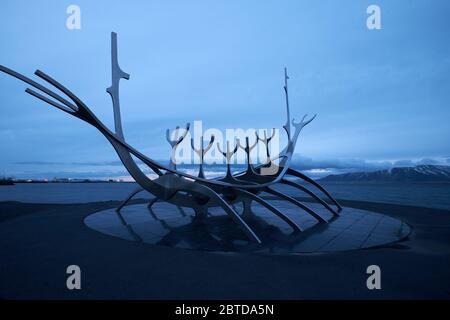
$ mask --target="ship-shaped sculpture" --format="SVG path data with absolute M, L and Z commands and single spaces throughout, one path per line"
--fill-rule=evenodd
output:
M 319 184 L 299 171 L 290 168 L 291 159 L 301 130 L 315 118 L 306 119 L 306 114 L 300 122 L 295 122 L 290 116 L 287 81 L 288 77 L 285 69 L 285 89 L 287 120 L 283 127 L 286 132 L 288 141 L 286 147 L 275 157 L 269 155 L 269 144 L 272 136 L 257 137 L 256 143 L 250 147 L 248 136 L 244 145 L 239 142 L 231 149 L 228 141 L 226 150 L 218 149 L 227 160 L 226 176 L 209 180 L 204 176 L 203 164 L 201 160 L 199 175 L 195 176 L 176 169 L 176 162 L 171 159 L 170 165 L 164 165 L 146 156 L 125 141 L 121 121 L 119 94 L 119 83 L 121 79 L 129 79 L 129 75 L 119 68 L 117 52 L 117 33 L 111 33 L 112 84 L 107 90 L 111 97 L 114 114 L 115 131 L 111 130 L 104 125 L 84 102 L 69 90 L 50 76 L 39 70 L 35 71 L 35 75 L 42 79 L 62 93 L 64 97 L 21 74 L 1 65 L 0 70 L 30 85 L 25 91 L 29 94 L 93 126 L 110 142 L 127 170 L 139 186 L 120 206 L 117 210 L 121 210 L 133 196 L 142 191 L 147 191 L 154 196 L 150 206 L 157 201 L 163 201 L 183 207 L 188 207 L 194 210 L 197 219 L 207 219 L 208 208 L 220 206 L 252 242 L 261 243 L 261 239 L 243 218 L 252 213 L 252 203 L 258 203 L 283 220 L 296 232 L 302 232 L 303 228 L 261 196 L 262 193 L 267 193 L 281 200 L 287 201 L 316 219 L 321 223 L 328 223 L 328 220 L 302 202 L 275 189 L 274 185 L 283 184 L 292 187 L 312 198 L 319 203 L 335 217 L 339 216 L 342 208 L 336 200 Z M 231 173 L 231 159 L 239 147 L 245 151 L 247 159 L 247 170 L 237 173 Z M 267 154 L 267 163 L 259 165 L 253 165 L 250 160 L 250 152 L 258 142 L 264 143 Z M 166 137 L 172 148 L 173 156 L 177 147 L 183 140 L 189 130 L 189 124 L 187 124 L 183 135 L 172 140 L 168 130 Z M 213 137 L 205 148 L 202 140 L 197 150 L 191 140 L 192 147 L 202 161 L 205 154 L 215 142 Z M 158 177 L 153 179 L 149 178 L 137 164 L 133 156 L 150 168 Z M 236 203 L 243 203 L 243 213 L 238 213 L 232 205 Z M 310 185 L 322 193 L 329 201 L 327 202 L 309 188 Z M 302 180 L 304 184 L 295 182 L 287 177 L 292 177 Z

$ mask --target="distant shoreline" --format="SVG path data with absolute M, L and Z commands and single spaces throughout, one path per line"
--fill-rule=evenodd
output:
M 412 167 L 396 167 L 388 169 L 373 171 L 368 171 L 350 172 L 338 174 L 330 174 L 326 176 L 312 176 L 312 178 L 320 183 L 334 183 L 357 184 L 361 183 L 366 184 L 395 184 L 397 183 L 410 184 L 424 183 L 423 184 L 431 183 L 450 184 L 450 166 L 438 165 L 419 165 Z M 40 178 L 13 178 L 13 175 L 8 176 L 4 175 L 2 180 L 0 177 L 0 185 L 9 185 L 21 183 L 134 183 L 131 177 L 125 176 L 121 178 L 108 177 L 104 178 L 70 178 L 66 177 Z M 225 175 L 225 171 L 214 171 L 220 175 L 215 175 L 210 178 L 217 178 Z
M 66 181 L 43 181 L 39 180 L 25 181 L 20 180 L 20 181 L 15 180 L 9 185 L 20 184 L 66 184 L 87 183 L 136 183 L 133 181 L 118 181 L 98 180 L 94 180 Z M 0 185 L 2 185 L 1 183 L 0 181 Z M 3 184 L 6 185 L 8 184 Z
M 341 184 L 350 185 L 404 185 L 421 184 L 425 185 L 430 184 L 435 184 L 450 185 L 450 181 L 372 181 L 344 180 L 320 180 L 319 178 L 318 183 L 326 185 L 343 185 Z M 72 181 L 42 181 L 38 180 L 28 181 L 18 181 L 14 180 L 10 182 L 6 182 L 0 181 L 0 186 L 13 186 L 19 184 L 103 184 L 130 184 L 137 183 L 134 181 L 114 181 L 102 180 Z

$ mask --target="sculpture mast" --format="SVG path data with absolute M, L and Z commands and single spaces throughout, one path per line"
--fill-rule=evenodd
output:
M 284 68 L 285 82 L 284 88 L 285 94 L 286 104 L 287 116 L 287 120 L 285 125 L 283 126 L 286 131 L 288 136 L 288 140 L 290 141 L 291 134 L 290 125 L 290 112 L 289 107 L 288 90 L 288 86 L 287 81 L 289 78 L 287 74 L 287 69 L 286 67 Z
M 129 80 L 130 75 L 122 71 L 118 63 L 117 42 L 117 35 L 114 31 L 111 34 L 111 56 L 112 78 L 112 85 L 105 90 L 111 95 L 114 113 L 114 117 L 115 129 L 116 135 L 124 141 L 124 136 L 122 126 L 120 110 L 119 91 L 119 85 L 120 79 L 124 79 Z

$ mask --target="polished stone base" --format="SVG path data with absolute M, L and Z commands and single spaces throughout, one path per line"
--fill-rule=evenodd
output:
M 194 218 L 194 213 L 191 209 L 178 207 L 162 202 L 158 202 L 149 209 L 146 204 L 131 205 L 123 208 L 120 214 L 113 209 L 104 210 L 90 215 L 83 222 L 89 227 L 102 233 L 128 240 L 164 246 L 205 251 L 280 253 L 306 253 L 327 252 L 362 249 L 385 245 L 399 241 L 407 237 L 411 231 L 410 227 L 401 221 L 378 213 L 346 207 L 339 217 L 333 218 L 330 212 L 316 204 L 306 204 L 322 216 L 332 220 L 327 224 L 319 224 L 317 220 L 298 208 L 281 201 L 269 201 L 296 222 L 305 231 L 294 233 L 285 222 L 269 211 L 257 204 L 252 207 L 254 214 L 243 217 L 264 243 L 259 245 L 249 242 L 234 222 L 219 208 L 210 209 L 210 215 L 205 219 L 199 220 Z M 235 206 L 236 210 L 240 212 L 242 208 Z

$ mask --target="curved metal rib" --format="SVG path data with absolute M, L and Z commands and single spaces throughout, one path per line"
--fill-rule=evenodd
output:
M 262 243 L 259 238 L 248 225 L 231 206 L 228 202 L 212 189 L 206 186 L 198 184 L 186 184 L 185 186 L 181 186 L 177 191 L 184 191 L 193 193 L 197 193 L 208 196 L 220 206 L 224 209 L 224 210 L 240 228 L 249 239 L 254 242 L 258 244 Z
M 286 179 L 282 179 L 280 182 L 283 184 L 285 184 L 301 190 L 309 195 L 321 204 L 335 216 L 339 216 L 339 213 L 337 212 L 332 208 L 324 201 L 309 189 L 299 184 L 292 181 Z
M 137 194 L 145 190 L 141 187 L 140 187 L 136 189 L 121 203 L 121 205 L 115 210 L 118 212 L 120 212 L 121 209 Z
M 265 191 L 288 201 L 298 206 L 318 220 L 321 223 L 327 223 L 328 221 L 322 217 L 317 213 L 299 201 L 289 196 L 268 187 L 263 191 Z
M 1 71 L 14 77 L 30 85 L 43 92 L 62 103 L 62 104 L 66 106 L 71 110 L 75 112 L 78 110 L 77 106 L 76 106 L 45 87 L 34 81 L 17 72 L 2 65 L 0 65 L 0 71 Z M 64 110 L 64 111 L 69 112 L 69 111 Z
M 257 195 L 242 189 L 235 189 L 234 191 L 239 195 L 250 198 L 251 199 L 257 202 L 268 209 L 291 226 L 292 227 L 294 231 L 301 232 L 303 231 L 294 221 L 269 203 Z
M 342 211 L 342 207 L 341 206 L 328 192 L 328 191 L 315 181 L 307 176 L 298 171 L 291 168 L 288 168 L 286 174 L 291 175 L 306 181 L 312 184 L 320 190 L 337 206 L 338 210 L 338 212 Z
M 287 119 L 286 123 L 283 127 L 287 133 L 288 139 L 289 140 L 291 139 L 290 120 L 289 100 L 288 95 L 288 84 L 287 79 L 288 81 L 289 77 L 287 74 L 287 69 L 285 66 L 284 71 L 285 78 L 284 76 L 285 83 L 284 88 L 285 94 Z

